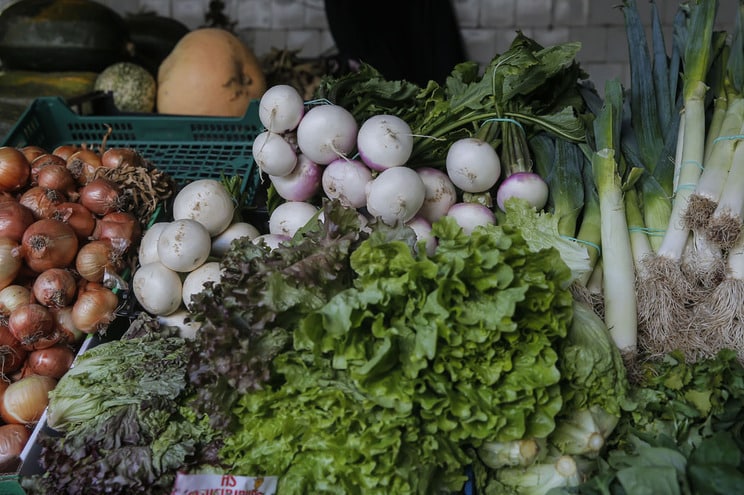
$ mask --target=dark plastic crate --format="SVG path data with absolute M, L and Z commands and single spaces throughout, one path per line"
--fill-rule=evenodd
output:
M 131 147 L 181 184 L 205 178 L 219 179 L 223 177 L 242 176 L 241 190 L 250 204 L 260 184 L 260 173 L 252 157 L 252 146 L 255 138 L 264 129 L 258 117 L 258 100 L 253 101 L 243 117 L 218 117 L 147 114 L 85 115 L 78 114 L 60 97 L 40 97 L 33 101 L 2 141 L 2 145 L 18 147 L 35 144 L 49 151 L 60 145 L 83 144 L 93 147 L 99 146 L 111 128 L 106 143 L 106 147 Z

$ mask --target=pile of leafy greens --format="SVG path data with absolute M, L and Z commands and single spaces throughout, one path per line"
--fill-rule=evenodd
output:
M 192 318 L 202 324 L 196 338 L 197 351 L 193 354 L 189 369 L 190 380 L 197 390 L 194 408 L 209 414 L 214 427 L 228 428 L 233 419 L 232 406 L 241 394 L 261 389 L 271 377 L 270 365 L 275 356 L 291 347 L 292 333 L 301 317 L 326 303 L 328 299 L 351 283 L 350 255 L 366 235 L 361 229 L 357 212 L 340 207 L 339 201 L 327 201 L 323 208 L 324 221 L 311 223 L 290 241 L 272 249 L 264 244 L 256 244 L 247 238 L 236 239 L 221 261 L 222 274 L 220 284 L 208 283 L 203 291 L 192 298 Z M 412 244 L 415 235 L 409 228 L 395 235 L 408 236 Z
M 582 494 L 588 495 L 652 493 L 656 495 L 720 495 L 744 492 L 744 370 L 734 351 L 724 349 L 715 356 L 692 363 L 687 363 L 681 353 L 669 353 L 660 360 L 646 363 L 640 381 L 629 389 L 629 399 L 609 444 L 609 449 L 597 462 L 595 475 L 580 486 L 553 490 L 550 495 Z
M 443 86 L 431 81 L 423 88 L 407 81 L 387 80 L 371 66 L 363 64 L 359 71 L 336 77 L 325 77 L 316 91 L 316 97 L 328 100 L 349 110 L 359 122 L 377 114 L 395 114 L 410 124 L 415 137 L 413 151 L 407 166 L 442 166 L 450 144 L 460 138 L 478 136 L 496 147 L 503 137 L 502 128 L 516 123 L 523 128 L 544 130 L 570 141 L 583 141 L 585 133 L 585 124 L 582 117 L 584 105 L 577 82 L 588 77 L 575 59 L 581 43 L 571 42 L 545 47 L 518 31 L 508 50 L 492 59 L 482 72 L 477 63 L 470 61 L 456 65 Z
M 143 312 L 132 324 L 130 331 L 119 340 L 104 342 L 88 349 L 77 357 L 75 364 L 60 380 L 49 396 L 46 424 L 54 429 L 41 429 L 37 441 L 40 446 L 39 463 L 44 473 L 23 478 L 22 485 L 28 494 L 165 494 L 170 493 L 177 471 L 206 462 L 214 434 L 205 417 L 196 415 L 187 404 L 190 390 L 186 369 L 191 351 L 186 340 L 175 335 L 175 328 L 161 326 Z
M 363 488 L 362 493 L 428 493 L 461 491 L 465 481 L 465 467 L 470 461 L 465 449 L 486 440 L 513 440 L 528 436 L 545 436 L 555 427 L 554 420 L 562 405 L 557 345 L 566 335 L 572 316 L 572 298 L 568 288 L 572 274 L 555 248 L 534 252 L 514 228 L 496 226 L 480 227 L 468 236 L 449 218 L 443 218 L 432 227 L 439 242 L 436 252 L 430 256 L 409 243 L 375 231 L 355 248 L 348 259 L 352 275 L 346 286 L 312 311 L 297 316 L 291 348 L 273 359 L 272 376 L 263 389 L 242 394 L 234 411 L 240 424 L 224 440 L 222 463 L 234 473 L 278 476 L 282 493 L 354 493 Z

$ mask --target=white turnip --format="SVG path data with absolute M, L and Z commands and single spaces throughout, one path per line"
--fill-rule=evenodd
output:
M 423 204 L 425 197 L 425 186 L 418 173 L 409 167 L 402 166 L 389 168 L 379 173 L 367 186 L 367 211 L 374 217 L 379 217 L 384 223 L 391 225 L 408 222 L 416 214 Z
M 413 145 L 413 138 L 410 126 L 402 119 L 394 115 L 381 114 L 373 116 L 364 121 L 359 129 L 357 137 L 357 150 L 362 161 L 372 169 L 379 171 L 392 167 L 404 165 L 411 156 Z
M 315 106 L 307 111 L 298 126 L 296 132 L 297 144 L 301 152 L 314 162 L 320 165 L 325 165 L 337 158 L 347 156 L 355 149 L 358 130 L 358 125 L 352 114 L 342 106 L 331 104 Z
M 321 177 L 323 173 L 323 168 L 302 154 L 297 156 L 297 164 L 289 174 L 282 176 L 268 175 L 278 195 L 284 199 L 290 201 L 307 201 L 314 197 L 321 189 Z
M 405 224 L 415 232 L 417 239 L 417 248 L 423 244 L 426 253 L 430 256 L 433 254 L 436 249 L 438 242 L 437 238 L 432 235 L 432 225 L 424 218 L 418 215 L 416 215 Z
M 497 183 L 501 173 L 501 164 L 499 156 L 490 144 L 480 139 L 471 137 L 460 139 L 451 144 L 446 156 L 446 170 L 449 177 L 456 187 L 465 192 L 478 193 L 487 191 Z
M 282 243 L 287 242 L 292 239 L 290 236 L 283 234 L 275 234 L 267 233 L 269 234 L 264 234 L 252 239 L 252 242 L 257 245 L 263 245 L 267 247 L 272 250 L 279 246 Z
M 420 167 L 416 169 L 425 186 L 426 190 L 424 203 L 417 214 L 425 219 L 430 223 L 433 223 L 446 214 L 450 207 L 457 202 L 457 190 L 447 174 L 441 170 L 430 167 Z
M 213 179 L 199 179 L 188 183 L 177 193 L 173 203 L 173 220 L 188 219 L 194 220 L 205 226 L 211 236 L 219 234 L 231 223 L 234 215 L 235 204 L 232 196 L 225 186 L 221 181 Z
M 360 208 L 366 205 L 366 189 L 367 185 L 372 179 L 372 172 L 364 163 L 358 160 L 337 159 L 328 164 L 324 169 L 322 175 L 322 187 L 326 196 L 331 199 L 338 199 L 342 205 L 353 208 Z
M 179 274 L 159 261 L 155 261 L 141 266 L 135 271 L 132 281 L 132 290 L 139 304 L 149 313 L 153 315 L 167 315 L 173 313 L 180 307 L 182 300 L 182 282 Z
M 177 272 L 187 273 L 197 268 L 207 260 L 211 249 L 211 237 L 205 226 L 195 220 L 189 219 L 181 219 L 172 221 L 164 227 L 158 239 L 157 252 L 160 262 L 167 267 Z
M 282 133 L 294 130 L 297 126 L 305 113 L 304 102 L 302 96 L 293 86 L 285 84 L 278 84 L 267 89 L 260 99 L 258 113 L 259 119 L 266 129 L 275 133 Z
M 448 211 L 447 216 L 454 218 L 457 223 L 468 236 L 476 227 L 496 223 L 496 218 L 494 212 L 487 207 L 479 203 L 465 202 L 454 203 Z
M 252 239 L 261 235 L 259 230 L 253 224 L 238 221 L 233 223 L 220 234 L 212 238 L 211 249 L 211 256 L 222 258 L 230 248 L 233 241 L 240 238 L 245 237 Z
M 182 301 L 187 309 L 191 310 L 191 300 L 193 295 L 201 293 L 204 289 L 205 283 L 211 282 L 215 285 L 219 284 L 221 280 L 221 272 L 220 263 L 215 261 L 210 261 L 204 263 L 197 268 L 187 274 L 182 283 Z
M 282 135 L 268 131 L 264 131 L 256 136 L 252 148 L 253 157 L 260 170 L 268 175 L 281 176 L 289 174 L 294 168 L 297 162 L 297 155 L 292 146 Z
M 271 213 L 269 220 L 269 234 L 280 234 L 292 237 L 298 230 L 306 225 L 318 212 L 318 208 L 310 203 L 299 201 L 287 201 L 277 206 Z
M 542 177 L 535 173 L 531 172 L 516 172 L 502 181 L 497 190 L 496 199 L 498 207 L 501 211 L 505 211 L 505 202 L 512 197 L 521 198 L 538 210 L 542 210 L 547 203 L 549 191 L 548 185 Z

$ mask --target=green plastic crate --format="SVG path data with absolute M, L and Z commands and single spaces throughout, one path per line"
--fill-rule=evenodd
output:
M 110 127 L 111 132 L 106 141 L 106 147 L 129 147 L 137 150 L 140 154 L 180 183 L 186 183 L 197 179 L 242 176 L 242 191 L 250 205 L 260 184 L 260 173 L 252 157 L 252 146 L 256 136 L 264 130 L 258 116 L 258 100 L 252 101 L 244 117 L 220 117 L 130 114 L 108 115 L 79 115 L 60 97 L 39 97 L 31 103 L 2 141 L 2 145 L 18 147 L 35 144 L 49 151 L 60 145 L 86 144 L 92 147 L 99 146 Z

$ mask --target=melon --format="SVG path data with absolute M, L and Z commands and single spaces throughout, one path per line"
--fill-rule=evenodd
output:
M 98 75 L 94 84 L 94 90 L 112 93 L 114 104 L 119 111 L 124 112 L 149 113 L 153 112 L 155 108 L 155 100 L 157 92 L 157 84 L 155 79 L 149 71 L 140 65 L 129 62 L 118 62 L 107 67 Z
M 159 66 L 157 80 L 157 112 L 165 114 L 217 116 L 218 117 L 243 117 L 251 101 L 260 98 L 266 90 L 266 80 L 259 61 L 250 48 L 239 37 L 224 29 L 211 27 L 194 29 L 180 39 L 168 56 Z

